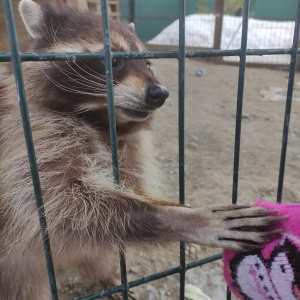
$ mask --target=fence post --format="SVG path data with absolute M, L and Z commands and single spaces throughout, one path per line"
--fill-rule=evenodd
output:
M 224 10 L 224 0 L 216 0 L 215 7 L 215 21 L 214 40 L 213 50 L 217 50 L 221 49 L 221 41 L 222 29 Z M 214 63 L 222 63 L 223 59 L 223 57 L 216 57 L 212 59 Z
M 130 0 L 130 9 L 129 22 L 131 23 L 135 23 L 135 0 Z

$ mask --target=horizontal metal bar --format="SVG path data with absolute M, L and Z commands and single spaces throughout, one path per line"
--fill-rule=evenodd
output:
M 151 275 L 128 283 L 128 287 L 131 288 L 163 278 L 172 275 L 179 273 L 183 269 L 179 266 L 167 270 L 165 271 L 154 274 Z M 122 285 L 107 289 L 94 294 L 79 298 L 76 298 L 76 300 L 93 300 L 105 297 L 122 291 Z M 191 269 L 197 267 L 207 264 L 220 259 L 222 258 L 222 254 L 218 254 L 199 260 L 186 264 L 185 269 L 186 271 Z
M 213 262 L 222 258 L 222 254 L 215 254 L 217 255 L 210 256 L 203 259 L 194 261 L 190 263 L 186 264 L 186 271 L 191 269 L 197 267 Z
M 78 59 L 92 59 L 96 58 L 100 59 L 104 59 L 104 52 L 86 53 L 79 52 L 69 53 L 53 53 L 49 52 L 47 53 L 39 52 L 41 53 L 33 52 L 21 52 L 20 57 L 22 62 L 27 61 L 75 61 Z M 112 52 L 112 58 L 138 59 L 151 58 L 153 59 L 158 58 L 179 58 L 179 51 L 144 51 L 142 52 Z M 240 49 L 235 49 L 231 50 L 185 50 L 185 58 L 194 57 L 206 57 L 229 56 L 238 56 L 242 53 Z M 247 49 L 246 55 L 254 56 L 273 55 L 292 54 L 292 48 L 282 48 L 280 49 Z M 6 62 L 11 61 L 11 54 L 2 52 L 0 55 L 0 62 Z M 300 47 L 297 50 L 298 55 L 300 52 Z

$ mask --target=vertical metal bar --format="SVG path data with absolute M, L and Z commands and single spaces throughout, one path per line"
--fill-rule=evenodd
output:
M 180 0 L 179 3 L 179 61 L 179 101 L 178 105 L 179 109 L 179 158 L 179 200 L 180 204 L 185 204 L 185 169 L 184 136 L 184 105 L 185 83 L 185 24 L 186 4 L 186 0 Z M 185 274 L 186 270 L 185 269 L 186 265 L 185 258 L 185 245 L 182 241 L 180 244 L 180 286 L 179 296 L 180 294 L 180 300 L 184 300 Z
M 36 201 L 38 215 L 40 224 L 45 255 L 51 293 L 53 300 L 58 300 L 57 290 L 55 276 L 52 258 L 48 233 L 47 230 L 47 224 L 43 202 L 41 186 L 39 176 L 34 147 L 32 134 L 28 110 L 21 66 L 21 61 L 19 53 L 19 50 L 12 7 L 10 0 L 3 0 L 5 15 L 11 50 L 11 54 L 15 77 L 16 86 L 24 131 L 24 133 L 29 160 L 32 179 Z
M 226 296 L 226 300 L 231 300 L 232 296 L 231 298 L 232 295 L 231 292 L 227 286 Z
M 101 5 L 102 19 L 102 25 L 104 44 L 104 59 L 106 71 L 106 82 L 108 102 L 109 124 L 110 136 L 111 148 L 112 152 L 113 172 L 115 183 L 117 185 L 119 185 L 120 180 L 118 158 L 118 153 L 117 140 L 116 127 L 114 105 L 113 82 L 112 66 L 111 63 L 112 58 L 110 36 L 110 31 L 108 13 L 108 7 L 107 0 L 100 0 Z
M 104 57 L 106 72 L 106 82 L 108 102 L 109 121 L 110 137 L 112 156 L 113 168 L 114 180 L 116 185 L 118 186 L 120 182 L 119 166 L 118 161 L 118 153 L 117 140 L 116 127 L 114 105 L 113 82 L 113 77 L 111 61 L 112 59 L 111 47 L 110 36 L 110 30 L 108 12 L 108 5 L 107 0 L 101 0 L 102 28 L 103 32 L 104 44 Z M 121 278 L 121 282 L 123 287 L 122 292 L 122 296 L 123 300 L 128 300 L 128 286 L 125 255 L 121 249 L 120 251 L 120 260 Z
M 130 0 L 130 11 L 129 22 L 132 23 L 130 22 L 134 23 L 135 21 L 135 0 Z
M 242 121 L 243 93 L 244 93 L 244 82 L 246 61 L 247 41 L 248 32 L 248 28 L 249 8 L 250 0 L 244 0 L 243 13 L 243 20 L 242 31 L 241 46 L 240 61 L 239 68 L 238 87 L 237 98 L 236 121 L 235 139 L 234 158 L 233 176 L 232 199 L 232 203 L 237 204 L 238 186 L 239 164 L 240 154 L 241 125 Z M 231 300 L 231 294 L 227 286 L 226 300 Z
M 280 203 L 282 199 L 283 184 L 284 180 L 285 165 L 287 149 L 288 137 L 291 110 L 294 82 L 295 75 L 297 63 L 297 55 L 299 35 L 300 19 L 300 0 L 298 2 L 296 19 L 295 22 L 294 35 L 293 40 L 291 57 L 290 64 L 288 84 L 286 106 L 285 111 L 285 115 L 283 127 L 283 132 L 281 153 L 279 173 L 278 183 L 277 198 L 277 203 Z
M 125 254 L 121 249 L 119 253 L 120 255 L 120 262 L 121 278 L 121 282 L 123 287 L 122 292 L 122 298 L 123 300 L 127 300 L 128 298 L 128 285 L 127 274 L 126 261 Z
M 241 133 L 242 111 L 243 102 L 244 82 L 245 72 L 246 58 L 247 42 L 248 28 L 249 6 L 250 0 L 244 0 L 243 15 L 242 37 L 241 42 L 241 49 L 239 69 L 238 86 L 237 98 L 236 121 L 235 139 L 234 158 L 233 178 L 232 199 L 232 203 L 235 204 L 237 203 L 238 186 L 239 161 L 240 157 L 240 143 Z

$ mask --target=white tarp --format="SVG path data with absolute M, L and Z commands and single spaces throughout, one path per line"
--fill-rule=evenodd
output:
M 285 22 L 260 20 L 249 18 L 248 31 L 248 40 L 247 49 L 259 49 L 290 48 L 292 44 L 294 26 L 294 22 Z M 194 14 L 186 17 L 186 46 L 213 48 L 215 20 L 214 14 Z M 221 44 L 221 49 L 239 49 L 241 43 L 242 17 L 229 16 L 225 15 L 223 19 L 223 24 Z M 179 21 L 176 20 L 147 43 L 153 44 L 168 45 L 178 45 L 179 41 Z M 289 55 L 271 56 L 247 56 L 247 62 L 270 63 L 275 63 L 288 64 L 290 59 Z M 238 57 L 226 57 L 225 60 L 238 60 Z

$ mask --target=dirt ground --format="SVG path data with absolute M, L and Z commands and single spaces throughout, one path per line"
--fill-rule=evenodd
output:
M 200 206 L 216 204 L 227 204 L 231 203 L 236 103 L 238 76 L 238 67 L 212 64 L 203 60 L 190 59 L 186 60 L 186 96 L 185 100 L 186 106 L 185 115 L 186 123 L 185 136 L 186 164 L 185 168 L 186 174 L 185 183 L 187 203 L 193 206 Z M 289 71 L 253 68 L 246 68 L 242 129 L 240 170 L 238 199 L 240 203 L 253 203 L 254 198 L 259 197 L 265 200 L 276 200 L 282 132 L 288 76 Z M 154 62 L 158 75 L 164 85 L 169 86 L 170 98 L 157 115 L 154 134 L 158 158 L 166 175 L 166 195 L 174 201 L 178 200 L 178 60 L 155 60 Z M 295 84 L 294 100 L 292 109 L 283 196 L 284 202 L 300 202 L 300 122 L 300 77 L 297 73 Z M 167 249 L 158 249 L 146 254 L 141 252 L 127 252 L 127 264 L 129 281 L 179 265 L 179 247 L 176 245 Z M 214 300 L 225 299 L 226 289 L 222 274 L 222 262 L 219 261 L 188 271 L 186 275 L 186 282 L 198 287 Z M 133 289 L 139 300 L 178 300 L 179 284 L 179 275 L 174 275 Z M 68 300 L 90 292 L 95 289 L 78 276 L 73 275 L 66 278 L 63 286 L 60 291 L 61 300 Z M 187 262 L 221 252 L 218 249 L 188 245 Z M 204 70 L 204 76 L 195 76 L 198 69 Z
M 186 122 L 185 138 L 186 154 L 186 201 L 193 206 L 198 206 L 221 203 L 225 204 L 231 202 L 235 123 L 236 101 L 238 78 L 238 67 L 232 66 L 216 65 L 199 60 L 191 59 L 186 61 L 186 110 L 185 114 Z M 288 71 L 252 68 L 246 68 L 245 81 L 242 130 L 238 203 L 252 203 L 254 198 L 259 197 L 265 200 L 276 200 L 283 123 L 288 77 Z M 158 117 L 156 125 L 156 141 L 160 153 L 159 157 L 169 180 L 169 196 L 173 199 L 178 199 L 177 142 L 177 99 L 178 85 L 170 87 L 171 98 Z M 300 202 L 299 174 L 300 164 L 300 125 L 299 121 L 300 107 L 300 78 L 298 73 L 295 82 L 294 97 L 291 118 L 283 195 L 283 202 Z M 186 282 L 194 284 L 201 289 L 214 300 L 225 299 L 225 285 L 222 275 L 222 266 L 220 262 L 187 272 Z M 156 61 L 157 70 L 166 85 L 176 84 L 177 76 L 177 62 L 173 61 Z M 165 285 L 161 282 L 160 291 L 172 291 L 172 296 L 166 297 L 161 296 L 152 299 L 178 299 L 178 282 L 167 283 L 167 279 Z M 199 259 L 216 252 L 203 246 L 197 254 Z M 171 265 L 177 262 L 173 252 L 166 254 L 167 258 L 172 257 Z M 195 76 L 197 69 L 202 69 L 205 74 L 201 77 Z

